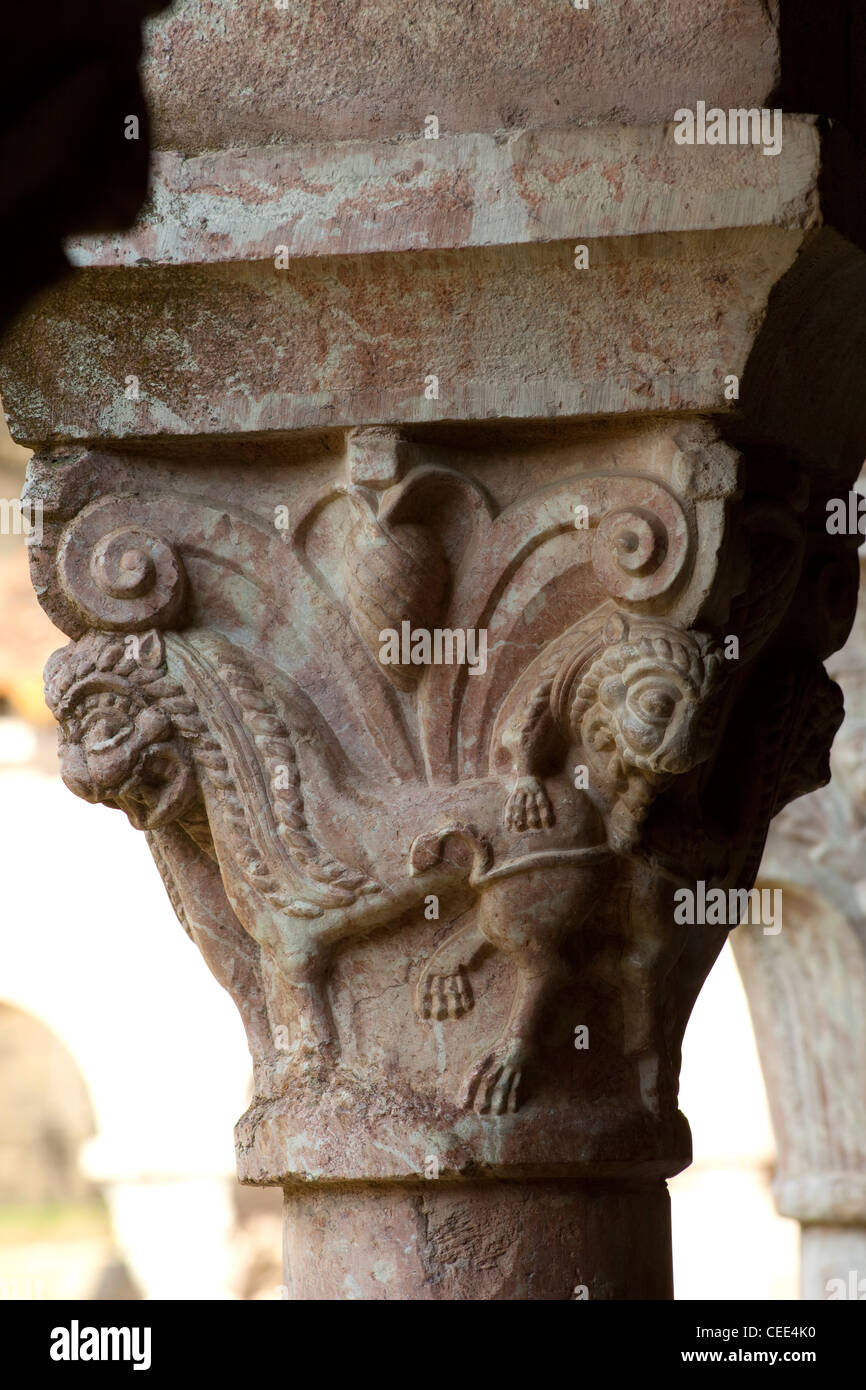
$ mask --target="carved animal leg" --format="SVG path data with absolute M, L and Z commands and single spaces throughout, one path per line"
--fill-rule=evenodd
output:
M 659 1115 L 672 1098 L 667 1093 L 672 1085 L 673 1073 L 665 1039 L 663 1013 L 659 1006 L 664 980 L 678 953 L 679 942 L 668 930 L 660 931 L 657 923 L 664 920 L 663 913 L 672 892 L 670 884 L 657 884 L 642 867 L 635 871 L 636 883 L 624 913 L 631 935 L 620 961 L 620 979 L 623 1016 L 623 1049 L 625 1056 L 635 1059 L 641 1102 L 651 1114 Z
M 473 1007 L 474 1000 L 468 973 L 492 947 L 473 917 L 469 922 L 450 935 L 433 954 L 421 973 L 416 990 L 416 1008 L 420 1018 L 437 1020 L 461 1017 Z
M 517 967 L 517 989 L 507 1024 L 494 1046 L 479 1058 L 465 1076 L 461 1098 L 462 1103 L 478 1112 L 498 1115 L 515 1112 L 520 1106 L 527 1067 L 535 1049 L 538 1029 L 550 997 L 563 981 L 563 966 L 557 950 L 555 936 L 544 930 L 544 923 L 535 919 L 525 879 L 522 899 L 519 883 L 488 890 L 482 898 L 479 913 L 479 924 L 487 938 L 499 945 Z
M 292 992 L 296 1010 L 300 1038 L 299 1051 L 303 1056 L 329 1063 L 335 1061 L 338 1048 L 331 1010 L 320 981 L 310 981 L 294 986 Z
M 294 1014 L 296 1042 L 291 1060 L 293 1069 L 301 1071 L 305 1076 L 320 1075 L 332 1069 L 339 1052 L 337 1034 L 326 990 L 327 960 L 319 951 L 271 951 L 266 947 L 262 953 L 269 963 L 269 1011 L 274 1028 L 280 1027 L 289 1032 L 286 1014 Z
M 509 828 L 521 831 L 528 829 L 539 829 L 552 827 L 555 822 L 555 815 L 546 790 L 541 780 L 531 775 L 519 777 L 506 802 L 505 815 L 505 823 Z
M 556 961 L 550 961 L 541 973 L 531 973 L 524 964 L 518 964 L 518 985 L 514 1004 L 506 1027 L 493 1047 L 476 1061 L 465 1077 L 461 1100 L 463 1106 L 474 1108 L 477 1112 L 498 1115 L 516 1112 L 521 1103 L 527 1068 L 535 1051 L 539 1023 L 545 1014 L 548 1001 L 562 982 L 563 971 Z
M 462 1103 L 480 1113 L 501 1114 L 519 1109 L 528 1070 L 538 1044 L 539 1031 L 548 1014 L 548 1005 L 570 975 L 559 949 L 568 934 L 578 930 L 598 899 L 603 881 L 603 869 L 597 866 L 577 871 L 571 866 L 533 874 L 516 875 L 489 886 L 482 893 L 478 917 L 479 927 L 487 939 L 513 962 L 517 971 L 517 989 L 508 1021 L 497 1042 L 472 1065 L 465 1078 L 461 1095 Z

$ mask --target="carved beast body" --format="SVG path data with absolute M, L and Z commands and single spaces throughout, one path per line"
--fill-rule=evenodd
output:
M 48 701 L 60 725 L 61 775 L 76 795 L 123 809 L 135 826 L 147 830 L 162 868 L 169 870 L 180 849 L 172 825 L 218 866 L 229 909 L 261 952 L 261 990 L 277 1018 L 287 991 L 298 1019 L 298 1059 L 317 1068 L 334 1060 L 336 1039 L 325 992 L 329 958 L 338 941 L 394 922 L 434 892 L 456 917 L 477 903 L 473 932 L 446 941 L 423 973 L 419 994 L 421 1016 L 436 1017 L 449 999 L 454 1017 L 469 1008 L 465 974 L 488 948 L 502 951 L 516 967 L 517 987 L 512 1013 L 498 1044 L 469 1071 L 462 1099 L 494 1114 L 518 1106 L 522 1077 L 550 997 L 563 983 L 562 943 L 579 928 L 599 896 L 610 851 L 630 848 L 651 799 L 670 777 L 695 765 L 707 751 L 701 732 L 719 665 L 706 640 L 659 623 L 614 616 L 587 641 L 586 628 L 538 660 L 557 664 L 540 713 L 537 698 L 515 711 L 492 755 L 494 767 L 509 750 L 515 787 L 497 774 L 448 787 L 406 786 L 387 800 L 355 775 L 348 796 L 346 759 L 337 741 L 298 692 L 268 690 L 242 653 L 221 639 L 150 632 L 135 639 L 93 632 L 53 658 L 47 671 Z M 360 802 L 369 812 L 346 857 L 334 844 Z M 593 770 L 593 791 L 574 788 L 567 771 L 576 757 L 586 757 Z M 308 815 L 306 788 L 316 785 L 316 817 Z M 539 777 L 545 768 L 554 776 L 553 801 Z M 447 850 L 453 840 L 462 840 L 469 851 L 454 858 Z
M 489 460 L 497 496 L 479 481 L 471 456 L 426 449 L 386 429 L 362 429 L 347 436 L 344 473 L 329 455 L 285 477 L 294 499 L 288 532 L 239 505 L 231 483 L 193 480 L 181 507 L 172 474 L 113 459 L 117 490 L 107 496 L 88 456 L 38 471 L 47 506 L 45 543 L 30 557 L 54 621 L 76 639 L 47 666 L 47 698 L 60 723 L 62 774 L 75 794 L 122 809 L 145 833 L 177 914 L 245 1015 L 260 1095 L 274 1095 L 304 1077 L 346 1078 L 351 1004 L 332 1012 L 335 987 L 354 997 L 342 961 L 376 955 L 360 938 L 404 930 L 428 956 L 414 980 L 416 1012 L 429 1021 L 463 1018 L 474 1005 L 473 977 L 514 985 L 511 1008 L 497 997 L 498 1038 L 482 1004 L 469 1028 L 436 1033 L 437 1047 L 453 1040 L 464 1074 L 461 1101 L 484 1115 L 514 1111 L 528 1093 L 552 1016 L 568 1015 L 587 978 L 599 982 L 605 1050 L 625 1086 L 637 1075 L 643 1111 L 674 1113 L 675 1054 L 697 989 L 725 936 L 685 936 L 670 912 L 674 885 L 700 874 L 724 884 L 750 885 L 770 818 L 782 803 L 824 777 L 825 750 L 839 717 L 831 686 L 809 651 L 779 662 L 771 643 L 793 600 L 806 544 L 795 501 L 763 497 L 742 508 L 736 538 L 726 528 L 740 488 L 737 457 L 702 424 L 630 442 L 647 468 L 629 472 L 607 445 L 554 461 L 537 488 L 518 457 Z M 381 633 L 409 629 L 487 633 L 485 669 L 383 661 Z M 759 698 L 782 733 L 767 751 L 737 715 L 758 665 Z M 430 1089 L 400 1064 L 398 1039 L 382 1064 L 384 1082 L 417 1099 Z M 743 660 L 725 664 L 706 629 L 722 621 L 739 639 Z M 729 572 L 753 576 L 744 595 L 717 591 L 715 576 L 727 546 Z M 549 1071 L 562 1106 L 572 1075 L 559 1048 Z M 478 1035 L 476 1059 L 463 1055 L 460 1031 Z M 293 1019 L 294 1052 L 276 1044 Z M 442 926 L 426 928 L 428 902 Z M 574 528 L 576 498 L 587 524 Z M 392 1038 L 389 1010 L 378 1021 Z

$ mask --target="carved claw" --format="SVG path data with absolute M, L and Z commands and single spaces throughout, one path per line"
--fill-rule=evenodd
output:
M 474 1000 L 471 984 L 465 969 L 461 964 L 454 972 L 447 974 L 439 974 L 428 971 L 422 978 L 418 1010 L 422 1019 L 430 1020 L 455 1019 L 461 1017 L 472 1009 Z
M 555 815 L 548 795 L 541 781 L 533 776 L 523 776 L 518 779 L 507 801 L 505 811 L 505 823 L 510 829 L 518 830 L 550 828 L 555 824 Z
M 491 948 L 490 943 L 481 931 L 475 919 L 470 917 L 440 945 L 424 968 L 417 984 L 415 998 L 416 1010 L 422 1019 L 458 1018 L 472 1010 L 474 999 L 468 973 Z
M 519 1038 L 483 1056 L 467 1073 L 461 1094 L 461 1104 L 468 1109 L 473 1109 L 480 1114 L 502 1115 L 517 1112 L 521 1102 L 521 1088 L 528 1054 L 523 1043 Z

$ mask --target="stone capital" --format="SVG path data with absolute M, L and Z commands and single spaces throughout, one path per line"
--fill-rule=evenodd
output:
M 367 59 L 340 112 L 320 88 L 334 36 L 280 12 L 309 74 L 291 68 L 289 130 L 275 116 L 283 49 L 258 45 L 261 5 L 186 5 L 153 25 L 145 70 L 157 146 L 151 202 L 128 237 L 79 240 L 69 249 L 78 270 L 18 323 L 3 349 L 2 386 L 17 437 L 37 447 L 26 491 L 42 517 L 30 556 L 38 599 L 70 642 L 49 661 L 45 691 L 59 727 L 61 774 L 76 795 L 117 808 L 144 832 L 178 918 L 242 1014 L 255 1070 L 255 1098 L 235 1129 L 240 1180 L 285 1188 L 290 1296 L 438 1298 L 670 1297 L 667 1179 L 690 1162 L 690 1130 L 677 1105 L 680 1047 L 691 1008 L 754 880 L 772 816 L 826 779 L 843 703 L 821 661 L 844 641 L 855 609 L 858 536 L 828 533 L 827 502 L 851 488 L 862 456 L 863 311 L 849 308 L 866 281 L 862 251 L 820 223 L 821 135 L 811 115 L 788 115 L 778 158 L 755 145 L 695 149 L 674 140 L 675 109 L 694 100 L 762 106 L 777 80 L 775 30 L 761 0 L 737 0 L 730 29 L 744 53 L 707 75 L 722 46 L 678 4 L 664 12 L 663 91 L 613 98 L 608 81 L 636 56 L 609 19 L 532 6 L 532 55 L 516 65 L 519 3 L 488 75 L 488 35 L 468 47 L 453 34 L 452 5 L 432 4 L 446 54 L 482 86 L 437 78 L 385 94 Z M 225 69 L 227 98 L 203 113 L 197 15 Z M 500 80 L 518 84 L 520 115 L 491 116 L 478 95 Z M 555 112 L 547 76 L 570 54 L 567 107 Z M 382 0 L 383 64 L 394 63 L 395 6 Z M 263 89 L 253 102 L 244 75 L 263 62 Z
M 827 747 L 841 717 L 841 699 L 792 617 L 845 562 L 833 552 L 816 568 L 802 471 L 753 468 L 707 424 L 648 422 L 624 430 L 577 429 L 566 444 L 502 438 L 435 445 L 391 426 L 271 449 L 268 461 L 205 469 L 140 453 L 73 451 L 32 465 L 28 494 L 42 503 L 43 537 L 30 551 L 36 587 L 53 620 L 72 637 L 46 669 L 47 700 L 59 724 L 61 773 L 75 794 L 119 808 L 145 834 L 177 915 L 242 1013 L 255 1066 L 256 1097 L 235 1131 L 241 1180 L 335 1193 L 347 1183 L 416 1187 L 517 1180 L 545 1207 L 561 1182 L 653 1190 L 690 1161 L 689 1129 L 676 1104 L 680 1043 L 694 997 L 733 923 L 677 912 L 680 895 L 751 887 L 771 815 L 792 795 L 827 779 Z

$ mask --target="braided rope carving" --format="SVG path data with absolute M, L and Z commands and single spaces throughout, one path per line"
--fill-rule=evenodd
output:
M 175 877 L 166 857 L 161 850 L 158 837 L 151 831 L 145 831 L 145 837 L 173 909 L 186 934 L 192 939 L 193 935 L 187 914 L 178 890 Z
M 310 833 L 305 814 L 301 775 L 296 753 L 296 743 L 283 721 L 277 716 L 261 682 L 250 669 L 235 657 L 219 652 L 218 674 L 241 713 L 243 723 L 257 749 L 268 780 L 271 806 L 278 835 L 296 862 L 317 882 L 336 890 L 329 897 L 334 904 L 351 903 L 360 892 L 371 891 L 376 885 L 362 873 L 348 867 L 322 850 Z
M 190 690 L 202 685 L 196 655 L 185 640 L 150 632 L 132 642 L 116 634 L 92 633 L 52 656 L 46 669 L 46 699 L 61 724 L 73 713 L 75 703 L 88 688 L 110 690 L 138 705 L 162 712 L 178 736 L 190 747 L 200 777 L 205 777 L 218 797 L 221 824 L 234 860 L 249 883 L 275 907 L 291 915 L 314 917 L 328 907 L 346 906 L 377 886 L 365 875 L 339 862 L 317 844 L 306 821 L 301 778 L 293 736 L 276 712 L 263 686 L 237 653 L 218 642 L 215 671 L 210 674 L 219 682 L 225 711 L 223 722 L 214 716 L 213 723 L 227 722 L 242 730 L 254 746 L 266 780 L 262 789 L 266 805 L 250 804 L 259 798 L 240 795 L 237 772 L 226 752 L 232 740 L 227 736 L 221 739 L 201 713 L 201 703 L 211 710 L 210 700 L 196 699 Z M 288 891 L 256 840 L 256 821 L 262 831 L 273 830 L 290 878 L 306 877 L 310 890 L 309 899 Z M 170 674 L 169 665 L 179 665 L 186 679 L 178 680 Z

